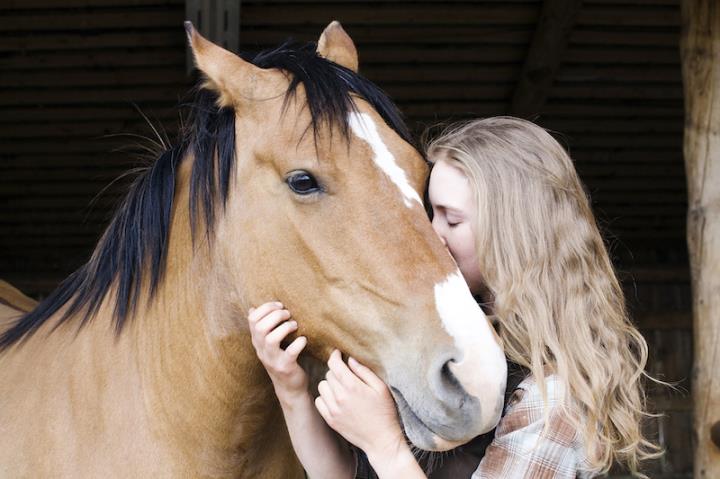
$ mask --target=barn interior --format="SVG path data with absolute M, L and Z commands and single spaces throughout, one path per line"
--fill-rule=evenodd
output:
M 499 115 L 527 117 L 550 130 L 570 152 L 587 190 L 623 285 L 633 319 L 650 345 L 648 373 L 676 385 L 675 389 L 649 385 L 650 410 L 662 414 L 648 421 L 649 430 L 667 452 L 647 467 L 650 477 L 685 478 L 693 475 L 691 370 L 693 362 L 692 301 L 686 235 L 687 191 L 683 152 L 684 105 L 680 49 L 681 19 L 680 0 L 520 0 L 500 1 L 378 0 L 361 2 L 336 0 L 295 1 L 247 0 L 241 2 L 156 0 L 4 0 L 0 10 L 0 277 L 40 300 L 87 259 L 132 178 L 124 173 L 143 164 L 137 157 L 143 137 L 155 135 L 145 117 L 172 140 L 179 123 L 176 105 L 191 85 L 183 21 L 188 17 L 203 33 L 232 49 L 257 52 L 290 38 L 313 42 L 330 20 L 339 20 L 358 46 L 361 73 L 385 89 L 397 103 L 416 135 L 441 122 Z M 625 477 L 620 469 L 610 477 Z

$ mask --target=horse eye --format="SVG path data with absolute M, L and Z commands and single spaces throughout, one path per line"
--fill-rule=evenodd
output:
M 286 182 L 291 189 L 296 193 L 302 195 L 306 195 L 319 192 L 320 188 L 316 179 L 313 175 L 305 171 L 301 171 L 293 174 L 287 178 Z

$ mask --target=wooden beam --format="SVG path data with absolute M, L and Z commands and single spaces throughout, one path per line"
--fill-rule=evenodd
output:
M 541 15 L 513 96 L 509 110 L 509 114 L 520 117 L 531 118 L 539 114 L 549 94 L 552 84 L 568 43 L 570 35 L 581 7 L 582 0 L 544 0 Z
M 720 447 L 713 443 L 713 427 L 720 419 L 720 324 L 720 217 L 720 95 L 720 4 L 715 0 L 683 0 L 682 7 L 683 26 L 680 49 L 682 61 L 686 112 L 684 150 L 688 188 L 688 219 L 687 230 L 693 295 L 694 343 L 695 359 L 693 383 L 694 411 L 694 434 L 697 440 L 693 475 L 697 479 L 720 478 Z

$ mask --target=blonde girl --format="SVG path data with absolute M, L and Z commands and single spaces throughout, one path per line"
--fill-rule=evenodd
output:
M 509 361 L 524 375 L 513 390 L 490 445 L 471 472 L 473 478 L 526 477 L 591 477 L 607 472 L 616 461 L 638 476 L 640 461 L 657 454 L 657 448 L 644 437 L 640 424 L 646 413 L 641 382 L 648 352 L 644 339 L 628 319 L 623 294 L 578 175 L 568 154 L 548 132 L 530 122 L 508 116 L 471 121 L 450 128 L 428 145 L 426 154 L 433 164 L 428 193 L 433 212 L 432 225 L 457 262 L 470 288 L 492 315 Z M 337 352 L 330 357 L 328 378 L 319 385 L 320 396 L 313 402 L 307 390 L 305 375 L 295 360 L 304 345 L 304 337 L 284 351 L 267 335 L 282 336 L 297 328 L 286 309 L 265 305 L 250 313 L 250 325 L 258 355 L 267 368 L 280 398 L 297 453 L 311 477 L 354 477 L 366 458 L 357 463 L 354 456 L 329 430 L 325 423 L 365 453 L 369 464 L 380 477 L 426 477 L 404 440 L 388 388 L 369 370 L 351 359 L 346 366 Z

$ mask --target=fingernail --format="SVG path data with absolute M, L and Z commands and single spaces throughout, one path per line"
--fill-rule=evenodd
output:
M 282 309 L 283 305 L 281 302 L 276 302 L 274 303 L 277 307 L 281 307 Z
M 355 365 L 359 364 L 354 358 L 350 357 L 348 357 L 348 363 L 351 363 Z
M 297 327 L 297 322 L 293 320 L 288 322 L 290 326 L 295 327 Z

